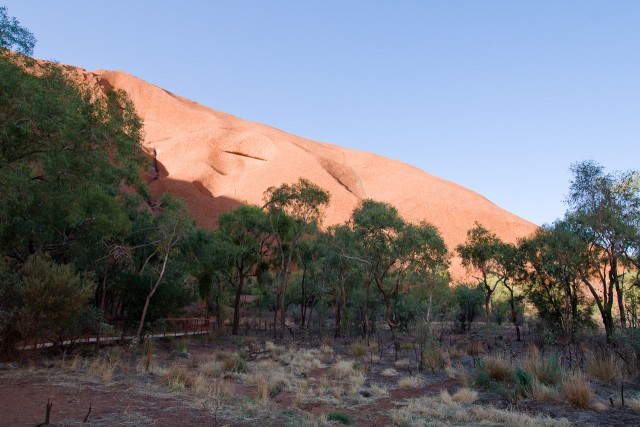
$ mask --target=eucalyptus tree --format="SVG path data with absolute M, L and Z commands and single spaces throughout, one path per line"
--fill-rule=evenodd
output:
M 620 326 L 624 329 L 627 323 L 624 304 L 624 290 L 621 279 L 628 270 L 628 264 L 634 265 L 637 270 L 638 239 L 640 227 L 640 206 L 639 175 L 637 171 L 606 173 L 602 166 L 593 161 L 584 161 L 572 165 L 571 169 L 573 176 L 567 201 L 570 209 L 568 214 L 577 234 L 583 239 L 587 246 L 593 268 L 590 272 L 581 271 L 581 279 L 598 302 L 599 298 L 598 287 L 602 288 L 603 294 L 607 300 L 606 304 L 599 308 L 604 313 L 605 327 L 609 339 L 615 325 L 609 317 L 609 297 L 612 301 L 614 290 L 617 303 Z M 595 285 L 594 278 L 599 282 Z
M 189 239 L 195 230 L 195 223 L 188 213 L 184 205 L 166 194 L 160 201 L 158 211 L 152 221 L 153 226 L 149 236 L 152 240 L 144 246 L 145 250 L 141 267 L 138 274 L 145 278 L 147 282 L 144 301 L 136 335 L 142 341 L 147 313 L 151 300 L 165 280 L 169 266 L 169 262 L 172 257 L 179 257 L 185 248 L 179 245 Z M 180 279 L 184 280 L 188 272 L 184 270 L 182 265 L 177 265 L 175 271 Z
M 414 248 L 417 244 L 418 229 L 408 225 L 399 215 L 397 209 L 389 204 L 368 199 L 363 201 L 353 212 L 351 220 L 353 229 L 362 246 L 362 256 L 358 259 L 364 263 L 367 272 L 365 278 L 365 338 L 369 338 L 369 308 L 370 288 L 372 281 L 380 293 L 385 304 L 385 319 L 391 330 L 395 343 L 396 337 L 395 329 L 399 326 L 394 309 L 398 299 L 401 282 L 405 274 L 411 266 L 411 261 L 414 254 Z
M 23 27 L 15 17 L 8 17 L 6 6 L 0 6 L 0 51 L 3 49 L 14 49 L 18 52 L 24 55 L 32 55 L 36 40 L 34 36 L 27 28 Z
M 446 245 L 438 229 L 433 225 L 427 222 L 423 221 L 416 225 L 408 224 L 404 233 L 406 237 L 409 251 L 407 262 L 416 279 L 411 286 L 419 286 L 425 288 L 428 296 L 427 301 L 427 310 L 425 314 L 425 319 L 428 325 L 432 319 L 432 314 L 434 297 L 434 293 L 439 285 L 444 281 L 448 281 L 448 268 L 450 261 L 450 255 Z
M 495 257 L 495 273 L 497 278 L 497 282 L 502 284 L 507 291 L 509 296 L 509 302 L 511 321 L 514 326 L 516 333 L 516 340 L 520 343 L 521 337 L 520 322 L 518 318 L 518 309 L 519 301 L 523 298 L 518 295 L 516 286 L 522 283 L 524 271 L 523 265 L 524 261 L 516 245 L 509 243 L 502 242 L 498 245 Z
M 581 271 L 589 271 L 588 255 L 585 243 L 572 229 L 571 224 L 565 221 L 557 221 L 553 224 L 539 229 L 531 236 L 520 240 L 518 244 L 518 252 L 522 262 L 520 279 L 526 288 L 526 295 L 536 308 L 539 316 L 557 334 L 570 343 L 574 342 L 577 331 L 582 327 L 589 324 L 591 313 L 590 304 L 587 300 L 582 289 Z M 604 299 L 598 296 L 597 300 L 605 326 L 612 323 L 611 310 L 613 299 L 605 293 Z
M 0 252 L 21 265 L 29 255 L 46 252 L 56 259 L 65 262 L 72 261 L 80 268 L 92 269 L 109 250 L 104 241 L 124 241 L 131 231 L 128 197 L 122 194 L 122 187 L 127 186 L 140 194 L 148 195 L 138 172 L 145 162 L 141 149 L 141 121 L 135 114 L 131 103 L 124 94 L 111 91 L 97 99 L 92 99 L 87 89 L 69 79 L 57 64 L 41 64 L 37 69 L 16 63 L 0 54 L 0 109 L 4 118 L 0 121 L 0 180 L 4 184 L 0 196 Z
M 215 234 L 216 243 L 215 257 L 220 264 L 220 273 L 235 290 L 232 334 L 237 336 L 240 319 L 240 302 L 246 279 L 257 274 L 260 268 L 264 268 L 266 255 L 272 250 L 275 237 L 269 230 L 266 213 L 259 207 L 243 204 L 234 210 L 223 213 L 218 217 L 218 229 Z
M 320 262 L 323 255 L 321 244 L 323 233 L 315 227 L 314 227 L 300 243 L 295 253 L 295 262 L 301 271 L 300 284 L 300 320 L 301 328 L 306 328 L 308 317 L 308 309 L 314 307 L 321 297 L 322 290 L 315 279 L 318 275 L 318 269 L 322 268 Z
M 499 283 L 496 279 L 498 268 L 498 257 L 502 242 L 496 235 L 476 221 L 473 228 L 467 231 L 467 238 L 465 242 L 457 246 L 456 249 L 462 261 L 462 264 L 477 281 L 485 297 L 485 309 L 487 321 L 491 321 L 491 305 L 493 295 Z
M 335 309 L 335 317 L 336 315 L 334 334 L 336 338 L 341 336 L 348 303 L 352 300 L 352 296 L 355 289 L 362 280 L 365 269 L 363 263 L 353 261 L 361 258 L 360 249 L 354 231 L 347 225 L 331 226 L 319 239 L 320 256 L 319 261 L 319 275 L 322 282 L 327 284 L 327 293 Z
M 278 256 L 278 308 L 280 312 L 280 326 L 275 336 L 281 341 L 284 337 L 286 314 L 286 295 L 293 257 L 302 239 L 322 221 L 324 209 L 328 204 L 330 199 L 329 193 L 317 185 L 305 179 L 301 178 L 296 184 L 283 184 L 279 187 L 271 187 L 264 193 L 265 207 L 267 213 L 269 230 L 275 237 L 276 248 Z

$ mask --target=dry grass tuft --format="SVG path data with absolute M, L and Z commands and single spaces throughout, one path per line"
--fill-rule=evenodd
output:
M 486 356 L 483 360 L 487 375 L 493 380 L 497 382 L 512 382 L 514 379 L 514 369 L 510 362 L 502 357 L 496 356 Z
M 559 384 L 562 377 L 561 365 L 558 359 L 555 355 L 547 356 L 542 356 L 536 346 L 533 346 L 529 348 L 528 354 L 522 362 L 522 368 L 539 382 L 547 386 L 551 386 Z
M 283 355 L 285 353 L 285 349 L 283 346 L 279 346 L 270 341 L 266 341 L 265 344 L 265 350 L 277 356 Z
M 372 384 L 369 388 L 368 390 L 371 394 L 372 397 L 380 398 L 383 397 L 388 397 L 389 393 L 386 387 L 375 385 L 377 384 Z
M 453 401 L 451 396 L 444 392 L 438 397 L 424 397 L 416 399 L 411 399 L 405 407 L 391 410 L 390 413 L 393 425 L 409 427 L 431 425 L 443 426 L 478 425 L 503 425 L 523 427 L 554 426 L 567 426 L 571 425 L 567 419 L 555 419 L 540 416 L 536 417 L 523 413 L 514 412 L 506 410 L 500 410 L 489 405 L 477 405 Z
M 323 362 L 327 362 L 332 359 L 334 355 L 334 351 L 332 347 L 328 345 L 322 345 L 320 349 L 321 354 Z
M 449 347 L 446 351 L 448 355 L 449 359 L 454 360 L 462 358 L 465 354 L 465 352 L 461 349 L 457 347 Z
M 193 374 L 183 367 L 179 366 L 171 366 L 161 377 L 161 383 L 172 390 L 176 391 L 180 390 L 184 390 L 192 387 L 194 383 L 194 379 Z
M 439 346 L 434 346 L 429 349 L 422 352 L 422 361 L 424 368 L 434 371 L 438 369 L 441 369 L 447 366 L 450 366 L 450 362 L 447 355 L 443 355 L 443 354 Z
M 354 341 L 351 346 L 352 354 L 355 358 L 362 358 L 366 356 L 368 352 L 368 347 L 365 341 L 361 339 L 357 339 L 359 340 Z
M 401 378 L 398 382 L 398 387 L 403 389 L 414 388 L 418 388 L 423 387 L 426 383 L 425 379 L 421 376 L 410 376 Z
M 392 368 L 385 368 L 381 373 L 382 376 L 387 377 L 395 377 L 399 375 L 398 371 L 396 369 Z
M 331 378 L 340 379 L 344 379 L 352 376 L 356 374 L 356 370 L 354 366 L 354 361 L 340 360 L 335 363 L 329 370 L 329 374 Z
M 468 388 L 462 388 L 451 396 L 451 400 L 455 402 L 466 403 L 471 403 L 475 402 L 478 398 L 478 392 L 475 391 Z
M 585 409 L 591 406 L 593 399 L 593 393 L 590 385 L 581 371 L 575 371 L 568 375 L 567 375 L 562 384 L 562 389 L 567 401 L 572 405 L 578 408 Z
M 539 402 L 558 402 L 560 399 L 560 395 L 557 389 L 553 387 L 548 386 L 536 380 L 535 379 L 532 383 L 530 388 L 527 392 L 527 396 Z
M 408 359 L 400 359 L 395 362 L 395 366 L 399 369 L 407 370 L 414 367 L 415 363 L 412 361 Z
M 484 353 L 484 347 L 482 343 L 477 341 L 472 341 L 467 344 L 466 349 L 466 354 L 472 357 L 476 358 L 480 355 Z
M 448 391 L 446 390 L 442 390 L 439 394 L 439 399 L 444 403 L 451 403 L 453 402 L 452 397 Z
M 591 377 L 604 382 L 612 382 L 622 377 L 623 368 L 622 367 L 618 360 L 610 356 L 599 356 L 593 353 L 588 353 L 586 357 L 586 371 Z

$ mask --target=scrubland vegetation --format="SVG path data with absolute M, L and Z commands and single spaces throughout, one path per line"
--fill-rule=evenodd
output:
M 43 64 L 4 48 L 13 47 L 28 55 L 35 41 L 17 25 L 16 38 L 0 40 L 0 62 L 0 343 L 5 364 L 0 371 L 3 380 L 46 374 L 81 378 L 93 387 L 110 387 L 116 384 L 143 384 L 162 396 L 192 401 L 213 425 L 338 425 L 547 425 L 594 424 L 603 419 L 622 424 L 640 423 L 640 341 L 638 304 L 640 281 L 640 176 L 637 172 L 609 173 L 592 160 L 573 164 L 566 217 L 515 243 L 504 242 L 478 222 L 457 248 L 447 248 L 437 228 L 427 223 L 409 224 L 387 203 L 364 199 L 345 224 L 323 228 L 321 220 L 331 195 L 307 179 L 265 190 L 263 207 L 243 205 L 220 216 L 215 232 L 197 227 L 182 202 L 168 196 L 152 198 L 143 180 L 157 173 L 141 147 L 143 127 L 126 95 L 80 84 L 73 71 L 54 64 Z M 216 332 L 197 338 L 156 341 L 147 335 L 167 317 L 201 316 L 216 324 Z M 466 282 L 452 281 L 448 269 L 453 255 L 467 268 Z M 20 351 L 21 347 L 36 340 L 53 344 L 49 350 Z M 98 342 L 107 335 L 130 336 L 116 346 Z M 97 337 L 93 344 L 79 344 L 79 337 Z

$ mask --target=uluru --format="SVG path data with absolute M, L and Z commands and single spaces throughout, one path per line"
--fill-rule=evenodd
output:
M 150 181 L 151 192 L 156 196 L 164 192 L 170 192 L 184 200 L 200 225 L 213 229 L 219 214 L 242 203 L 263 204 L 263 194 L 267 188 L 305 178 L 328 190 L 331 195 L 331 202 L 326 212 L 323 226 L 347 222 L 352 211 L 362 199 L 368 198 L 393 204 L 404 219 L 415 223 L 424 220 L 436 225 L 451 250 L 465 240 L 467 231 L 477 221 L 509 243 L 533 233 L 537 226 L 499 207 L 481 195 L 457 184 L 437 177 L 410 165 L 374 154 L 306 139 L 263 124 L 248 121 L 204 106 L 176 95 L 124 72 L 99 70 L 84 77 L 96 80 L 101 86 L 123 90 L 128 94 L 144 123 L 144 148 L 156 160 L 157 174 Z M 454 258 L 451 269 L 455 278 L 463 274 L 459 261 Z

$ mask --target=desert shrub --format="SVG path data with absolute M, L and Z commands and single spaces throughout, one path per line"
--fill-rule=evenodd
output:
M 590 385 L 581 371 L 574 371 L 565 377 L 562 384 L 562 389 L 567 401 L 574 406 L 582 409 L 587 408 L 593 403 L 593 393 Z
M 93 311 L 88 304 L 94 294 L 95 285 L 89 276 L 76 273 L 73 266 L 66 264 L 56 264 L 48 255 L 38 255 L 29 258 L 20 271 L 21 277 L 21 283 L 17 289 L 17 293 L 21 301 L 19 312 L 18 328 L 22 334 L 23 338 L 29 338 L 37 335 L 45 337 L 54 342 L 61 344 L 65 338 L 74 338 L 80 336 L 87 327 L 94 324 L 91 320 Z

